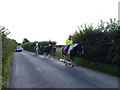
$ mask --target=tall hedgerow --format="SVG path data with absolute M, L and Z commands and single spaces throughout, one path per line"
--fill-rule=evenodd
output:
M 3 89 L 8 87 L 8 81 L 10 69 L 10 64 L 14 50 L 17 44 L 16 40 L 11 39 L 7 37 L 10 32 L 3 26 L 0 26 L 0 35 L 2 39 L 1 41 L 2 43 L 1 42 L 2 48 L 2 87 Z
M 120 52 L 120 29 L 118 29 L 118 27 L 116 19 L 110 19 L 110 21 L 108 22 L 103 22 L 101 19 L 100 23 L 97 28 L 93 28 L 92 23 L 91 25 L 87 25 L 79 27 L 79 31 L 76 31 L 73 35 L 73 42 L 76 43 L 81 43 L 84 47 L 84 53 L 83 58 L 84 58 L 90 61 L 99 62 L 105 64 L 118 65 L 118 63 L 120 59 L 119 60 L 120 56 L 119 54 Z

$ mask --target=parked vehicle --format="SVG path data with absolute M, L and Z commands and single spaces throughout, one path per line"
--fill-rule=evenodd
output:
M 17 46 L 15 50 L 17 52 L 22 52 L 22 47 L 21 46 Z

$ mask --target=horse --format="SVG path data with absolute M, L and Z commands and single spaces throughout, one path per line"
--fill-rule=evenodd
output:
M 49 59 L 50 58 L 50 54 L 52 49 L 52 46 L 50 44 L 43 47 L 43 49 L 44 56 L 45 58 L 47 54 Z
M 39 55 L 38 54 L 39 49 L 38 46 L 36 46 L 34 47 L 35 51 L 35 55 Z
M 65 56 L 69 56 L 71 60 L 72 61 L 68 64 L 73 66 L 71 67 L 74 67 L 74 61 L 75 63 L 74 59 L 76 56 L 78 52 L 78 49 L 81 49 L 79 50 L 81 55 L 84 54 L 83 47 L 81 44 L 76 44 L 78 43 L 70 45 L 66 53 L 65 49 L 67 46 L 67 45 L 62 47 L 62 54 L 64 58 L 64 62 L 67 66 L 68 62 L 65 60 Z

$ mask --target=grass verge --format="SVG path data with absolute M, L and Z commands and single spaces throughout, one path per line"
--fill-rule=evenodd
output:
M 120 77 L 119 72 L 119 70 L 117 66 L 107 65 L 106 63 L 106 65 L 101 63 L 93 62 L 88 61 L 84 59 L 76 57 L 78 58 L 74 59 L 76 60 L 76 63 L 84 67 L 98 71 L 108 74 L 115 76 Z
M 2 90 L 6 90 L 7 87 L 8 89 L 8 83 L 10 70 L 10 65 L 12 64 L 10 64 L 12 59 L 13 53 L 12 51 L 7 58 L 5 59 L 7 60 L 2 60 Z
M 84 59 L 77 57 L 75 58 L 76 64 L 77 64 L 87 68 L 91 69 L 102 72 L 108 74 L 115 76 L 120 77 L 119 68 L 116 66 L 109 65 L 95 62 L 88 61 Z M 57 48 L 57 51 L 56 58 L 63 58 L 62 55 L 61 48 Z M 66 58 L 69 59 L 69 57 Z M 52 55 L 53 55 L 53 54 L 52 53 Z

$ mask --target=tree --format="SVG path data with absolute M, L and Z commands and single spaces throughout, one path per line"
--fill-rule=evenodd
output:
M 23 43 L 30 42 L 30 41 L 26 38 L 24 38 L 22 43 L 25 44 Z

